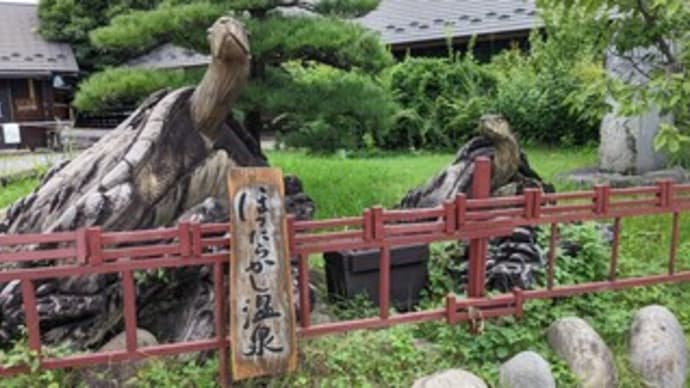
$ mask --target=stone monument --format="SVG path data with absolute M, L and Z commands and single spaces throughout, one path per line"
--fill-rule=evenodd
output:
M 620 103 L 610 96 L 608 102 L 614 108 L 602 119 L 600 130 L 599 162 L 597 166 L 566 172 L 561 177 L 580 184 L 588 185 L 602 183 L 608 183 L 615 187 L 653 184 L 660 179 L 670 179 L 679 183 L 690 181 L 690 174 L 680 167 L 667 168 L 667 160 L 662 152 L 654 151 L 654 140 L 662 124 L 674 122 L 671 114 L 663 115 L 658 108 L 653 106 L 645 112 L 637 116 L 625 116 L 621 114 Z M 629 85 L 642 86 L 648 83 L 647 73 L 663 65 L 662 55 L 654 48 L 637 48 L 622 54 L 611 48 L 606 55 L 606 70 L 610 76 Z
M 599 152 L 599 168 L 600 172 L 637 175 L 659 170 L 665 167 L 666 160 L 663 154 L 654 150 L 654 140 L 661 124 L 672 120 L 671 116 L 662 116 L 656 107 L 639 116 L 633 117 L 618 116 L 619 104 L 611 98 L 613 110 L 603 118 L 600 131 L 601 137 Z M 610 49 L 606 59 L 606 69 L 611 76 L 626 83 L 636 85 L 643 85 L 648 81 L 646 73 L 652 69 L 655 63 L 659 63 L 658 55 L 654 50 L 646 49 L 635 49 L 623 55 L 614 54 Z

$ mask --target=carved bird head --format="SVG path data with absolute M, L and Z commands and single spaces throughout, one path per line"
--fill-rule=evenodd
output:
M 225 16 L 218 19 L 208 30 L 208 34 L 207 38 L 209 42 L 211 54 L 214 57 L 228 61 L 235 60 L 239 60 L 243 61 L 248 60 L 250 53 L 249 39 L 247 33 L 241 23 L 237 19 Z
M 484 114 L 479 120 L 478 130 L 479 134 L 493 141 L 510 140 L 515 141 L 509 123 L 505 117 L 499 114 Z

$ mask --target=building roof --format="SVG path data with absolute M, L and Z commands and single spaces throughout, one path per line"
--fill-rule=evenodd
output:
M 165 44 L 148 53 L 128 61 L 126 65 L 132 67 L 137 67 L 153 69 L 175 69 L 195 67 L 206 66 L 210 63 L 210 56 L 201 54 L 192 50 L 180 47 L 170 44 Z
M 384 43 L 394 45 L 440 40 L 448 38 L 469 38 L 475 35 L 505 34 L 510 32 L 525 31 L 541 25 L 542 21 L 537 14 L 535 0 L 382 0 L 378 8 L 358 20 L 367 28 L 379 32 Z
M 49 42 L 39 35 L 37 31 L 39 24 L 36 4 L 0 2 L 0 75 L 31 75 L 35 74 L 48 75 L 55 73 L 77 73 L 79 69 L 72 50 L 68 44 Z

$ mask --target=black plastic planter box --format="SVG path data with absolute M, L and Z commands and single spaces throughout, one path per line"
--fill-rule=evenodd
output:
M 329 299 L 333 301 L 349 300 L 360 294 L 367 295 L 371 302 L 378 306 L 379 298 L 379 271 L 380 249 L 370 250 L 328 252 L 324 254 L 326 268 L 326 276 Z M 391 248 L 390 301 L 391 305 L 402 311 L 406 311 L 410 309 L 419 301 L 420 293 L 427 284 L 428 276 L 427 264 L 429 257 L 429 245 L 415 245 Z

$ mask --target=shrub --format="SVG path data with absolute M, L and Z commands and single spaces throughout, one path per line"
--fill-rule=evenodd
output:
M 489 105 L 488 97 L 493 90 L 495 79 L 487 69 L 479 64 L 470 56 L 461 57 L 457 56 L 448 58 L 408 58 L 392 67 L 385 78 L 390 91 L 395 99 L 403 108 L 395 117 L 393 126 L 383 141 L 383 145 L 388 148 L 409 148 L 454 149 L 472 135 L 478 118 L 486 111 Z
M 597 140 L 599 124 L 607 108 L 604 85 L 605 73 L 601 64 L 604 48 L 593 21 L 575 12 L 554 16 L 545 12 L 547 39 L 535 31 L 530 38 L 531 49 L 529 53 L 509 50 L 497 55 L 487 64 L 480 64 L 470 55 L 452 55 L 447 58 L 407 58 L 389 70 L 387 80 L 388 87 L 401 108 L 395 118 L 393 127 L 384 140 L 384 146 L 388 148 L 407 148 L 456 149 L 473 134 L 479 117 L 485 113 L 500 113 L 506 116 L 521 139 L 543 143 L 585 144 Z
M 490 65 L 498 81 L 496 93 L 492 106 L 494 111 L 501 113 L 510 121 L 515 131 L 524 139 L 550 144 L 579 145 L 598 140 L 599 125 L 607 106 L 605 102 L 605 92 L 602 87 L 605 75 L 601 61 L 603 46 L 597 40 L 595 32 L 586 21 L 574 14 L 567 20 L 562 18 L 555 20 L 547 14 L 546 21 L 548 38 L 544 38 L 540 33 L 534 32 L 530 38 L 531 50 L 528 56 L 516 51 L 507 51 L 495 57 Z
M 598 126 L 572 112 L 566 101 L 567 96 L 578 87 L 576 80 L 568 74 L 568 69 L 562 67 L 535 69 L 529 58 L 515 53 L 501 55 L 494 63 L 498 82 L 495 97 L 492 102 L 493 110 L 504 115 L 511 124 L 513 129 L 522 139 L 550 144 L 559 143 L 566 145 L 583 144 L 597 137 Z

